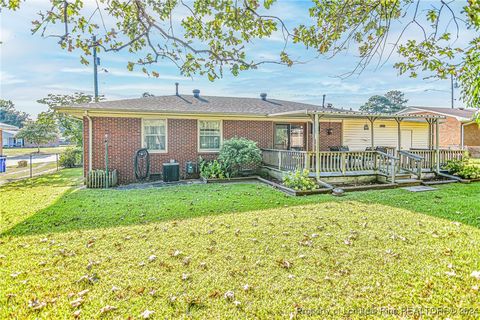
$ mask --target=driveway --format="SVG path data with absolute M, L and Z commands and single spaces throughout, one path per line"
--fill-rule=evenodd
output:
M 52 155 L 46 154 L 33 154 L 32 157 L 32 163 L 38 163 L 55 162 L 57 158 L 55 154 L 50 154 Z M 27 155 L 21 155 L 23 156 L 7 157 L 6 163 L 7 167 L 10 166 L 16 166 L 18 162 L 24 160 L 28 162 L 30 161 L 30 157 Z

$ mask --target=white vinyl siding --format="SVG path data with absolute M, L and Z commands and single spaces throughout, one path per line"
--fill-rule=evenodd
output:
M 368 120 L 350 119 L 345 119 L 343 122 L 343 145 L 347 146 L 352 150 L 361 151 L 371 146 L 371 125 Z M 396 121 L 392 120 L 376 120 L 374 123 L 375 146 L 397 147 L 398 143 L 398 134 Z M 401 130 L 412 130 L 412 148 L 428 148 L 428 124 L 425 122 L 420 122 L 406 121 L 407 120 L 401 122 Z M 366 123 L 370 130 L 363 130 Z M 380 127 L 380 125 L 384 125 L 385 127 Z

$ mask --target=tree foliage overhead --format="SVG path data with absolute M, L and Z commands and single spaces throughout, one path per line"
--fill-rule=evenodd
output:
M 300 24 L 296 24 L 276 14 L 274 9 L 283 4 L 274 0 L 167 0 L 163 1 L 149 0 L 97 0 L 95 8 L 86 10 L 84 0 L 51 0 L 39 14 L 39 18 L 33 22 L 32 31 L 43 36 L 57 37 L 62 48 L 71 51 L 79 48 L 86 55 L 90 55 L 92 47 L 106 51 L 128 51 L 137 55 L 138 59 L 127 64 L 129 70 L 139 65 L 144 72 L 154 76 L 160 75 L 155 63 L 164 58 L 177 65 L 183 75 L 190 76 L 196 74 L 205 75 L 212 81 L 221 77 L 227 71 L 235 75 L 244 70 L 253 69 L 264 63 L 278 63 L 290 66 L 297 62 L 289 51 L 289 44 L 295 43 L 317 51 L 319 55 L 332 56 L 353 48 L 358 51 L 358 65 L 351 73 L 358 73 L 372 63 L 381 64 L 396 52 L 401 58 L 395 65 L 401 74 L 406 73 L 413 77 L 425 72 L 430 76 L 444 78 L 453 75 L 458 78 L 462 86 L 463 98 L 469 106 L 480 106 L 480 35 L 480 1 L 468 0 L 459 5 L 456 1 L 388 0 L 344 0 L 340 1 L 312 0 L 306 8 Z M 249 49 L 255 41 L 280 35 L 284 38 L 284 45 L 274 60 L 254 60 Z M 19 0 L 0 0 L 0 6 L 14 10 L 25 4 Z M 470 31 L 468 40 L 457 41 L 464 30 Z M 92 35 L 97 35 L 96 42 L 92 41 Z M 82 57 L 82 62 L 88 64 L 87 58 Z
M 81 120 L 65 114 L 56 112 L 53 108 L 58 107 L 84 103 L 90 103 L 94 101 L 94 96 L 80 92 L 77 92 L 70 95 L 54 94 L 50 94 L 46 97 L 37 101 L 38 103 L 47 105 L 49 107 L 48 111 L 39 114 L 38 119 L 44 122 L 52 122 L 57 124 L 62 135 L 71 142 L 77 145 L 82 145 L 83 137 L 83 123 Z M 100 96 L 97 100 L 103 100 L 104 96 Z
M 27 113 L 16 110 L 13 102 L 9 100 L 0 99 L 0 123 L 3 123 L 19 127 L 22 127 L 24 122 L 29 119 L 29 115 Z
M 360 108 L 361 111 L 381 113 L 395 113 L 403 109 L 407 106 L 408 99 L 404 99 L 404 95 L 401 91 L 395 90 L 387 92 L 384 96 L 376 95 L 370 97 L 368 101 L 363 105 Z

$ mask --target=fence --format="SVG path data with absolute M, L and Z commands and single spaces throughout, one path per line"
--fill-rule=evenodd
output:
M 6 171 L 0 174 L 0 185 L 10 182 L 30 178 L 41 175 L 55 172 L 59 170 L 59 153 L 50 153 L 46 154 L 42 153 L 32 153 L 13 156 L 7 156 L 6 161 Z

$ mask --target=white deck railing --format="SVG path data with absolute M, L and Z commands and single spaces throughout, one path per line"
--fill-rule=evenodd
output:
M 388 154 L 382 152 L 378 151 L 320 151 L 319 156 L 320 172 L 333 173 L 337 173 L 341 175 L 345 175 L 350 172 L 373 171 L 390 176 L 395 172 L 406 171 L 420 176 L 422 171 L 434 171 L 436 168 L 437 157 L 436 150 L 413 150 L 397 152 L 398 157 Z M 307 169 L 312 172 L 316 172 L 316 157 L 314 152 L 288 150 L 262 149 L 263 163 L 265 166 L 283 171 L 291 171 Z M 464 152 L 463 150 L 453 150 L 441 149 L 439 152 L 440 166 L 445 165 L 448 160 L 457 159 L 462 159 Z

